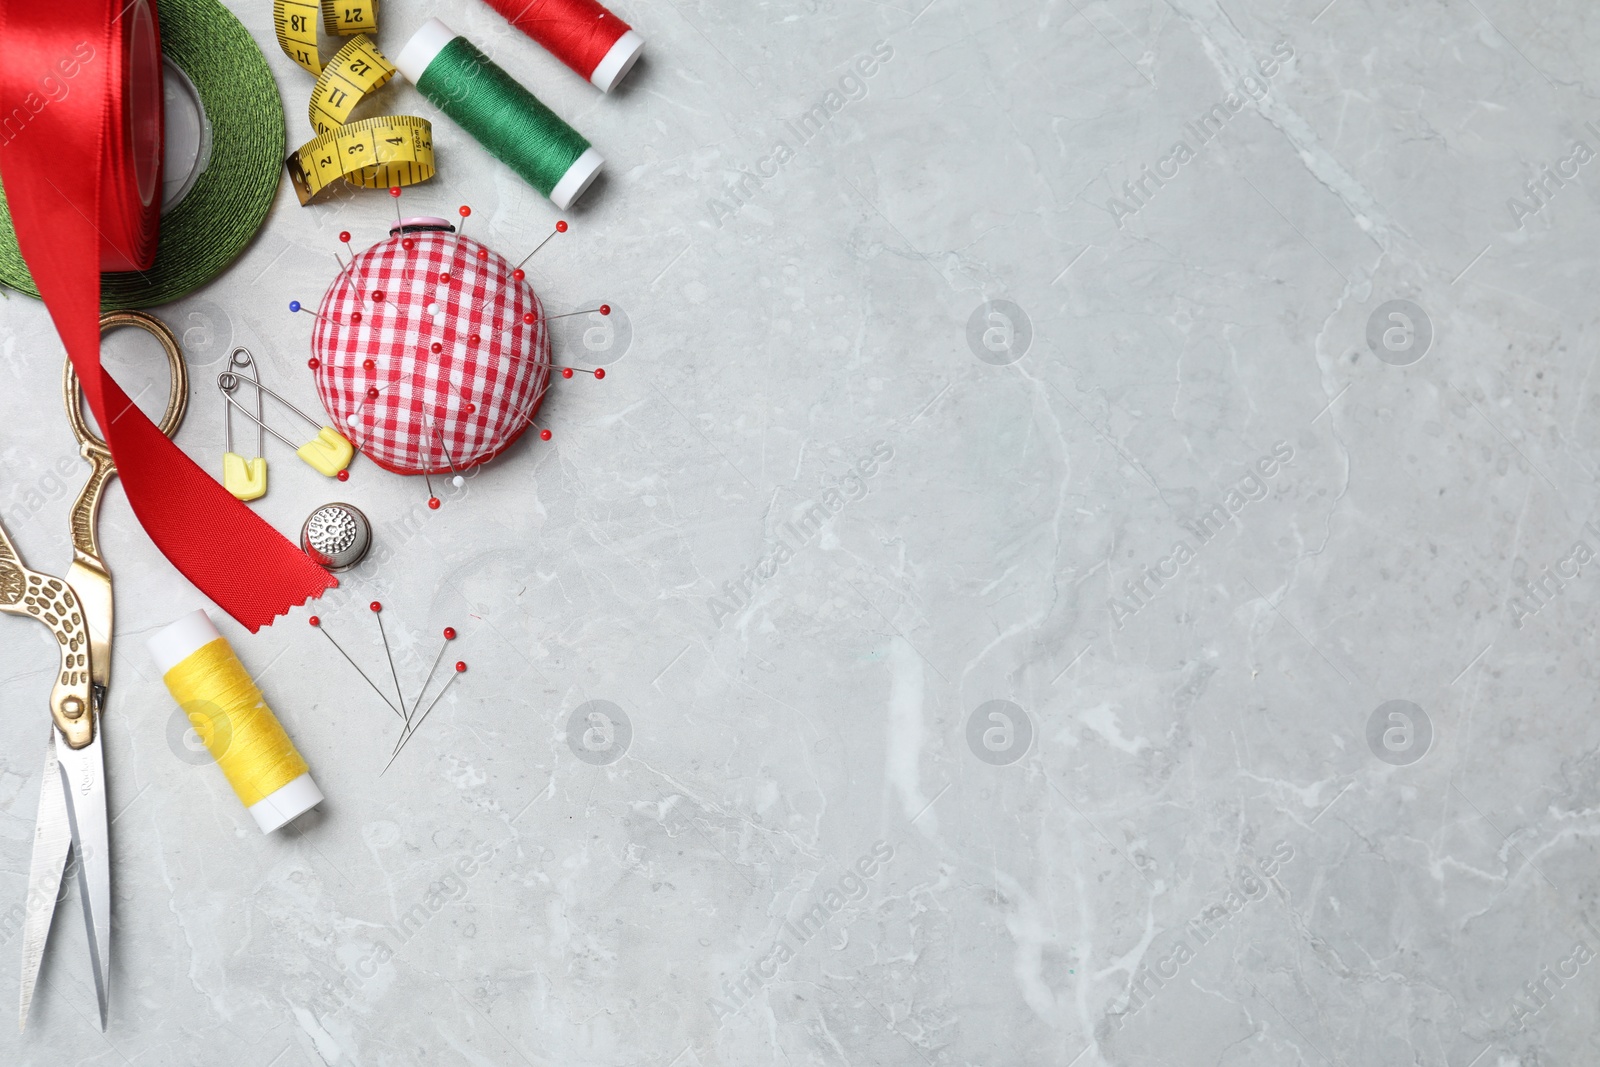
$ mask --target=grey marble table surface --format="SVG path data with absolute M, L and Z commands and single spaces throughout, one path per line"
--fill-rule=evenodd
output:
M 616 3 L 649 44 L 622 90 L 602 96 L 478 2 L 439 9 L 399 0 L 382 10 L 385 48 L 441 14 L 586 134 L 609 160 L 603 181 L 564 216 L 398 80 L 382 109 L 433 117 L 441 173 L 403 201 L 416 214 L 473 206 L 468 233 L 517 259 L 565 217 L 573 227 L 532 261 L 532 280 L 553 313 L 610 303 L 614 316 L 561 319 L 555 355 L 608 374 L 561 385 L 544 412 L 552 441 L 525 440 L 428 508 L 426 486 L 359 461 L 339 486 L 269 443 L 273 488 L 255 509 L 291 537 L 316 504 L 348 499 L 373 519 L 375 554 L 336 591 L 255 635 L 217 618 L 311 764 L 327 802 L 283 832 L 263 837 L 193 738 L 144 649 L 145 637 L 206 600 L 155 551 L 115 487 L 101 525 L 120 604 L 107 742 L 115 929 L 109 1030 L 99 1032 L 76 893 L 63 900 L 27 1033 L 0 1024 L 0 1063 L 23 1065 L 967 1065 L 1573 1067 L 1600 1062 L 1600 799 L 1594 615 L 1600 596 L 1600 408 L 1594 299 L 1600 230 L 1600 12 L 1581 2 L 1300 0 L 811 0 L 764 4 Z M 302 209 L 287 185 L 249 250 L 211 285 L 156 312 L 181 336 L 195 381 L 179 445 L 210 471 L 221 467 L 222 407 L 213 382 L 233 345 L 250 347 L 270 384 L 314 412 L 306 315 L 335 274 L 340 229 L 359 247 L 385 236 L 390 198 L 350 192 Z M 60 574 L 69 560 L 66 508 L 86 472 L 59 406 L 60 345 L 41 304 L 12 292 L 0 305 L 0 513 L 32 567 Z M 42 627 L 0 618 L 0 1004 L 13 1004 L 53 652 Z M 387 675 L 371 601 L 381 599 L 402 687 L 419 686 L 448 624 L 469 667 L 387 774 L 398 723 L 305 618 L 314 611 L 375 678 Z M 270 4 L 228 2 L 268 54 L 297 144 L 311 81 L 273 43 Z M 163 383 L 153 346 L 120 333 L 107 341 L 108 365 L 152 409 Z

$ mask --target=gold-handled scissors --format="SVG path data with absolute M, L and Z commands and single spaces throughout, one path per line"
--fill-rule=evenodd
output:
M 76 869 L 102 1030 L 106 1027 L 110 965 L 110 861 L 101 720 L 107 696 L 112 655 L 113 609 L 111 579 L 98 546 L 97 527 L 100 503 L 115 468 L 109 449 L 83 417 L 81 387 L 69 360 L 63 375 L 63 392 L 69 420 L 92 473 L 70 510 L 73 558 L 65 580 L 28 570 L 0 524 L 0 612 L 31 616 L 48 625 L 59 643 L 60 667 L 51 692 L 52 723 L 46 753 L 25 909 L 19 1027 L 25 1027 L 69 852 L 77 852 Z M 101 316 L 101 333 L 120 326 L 135 326 L 156 336 L 171 367 L 171 390 L 160 428 L 170 438 L 180 425 L 188 403 L 188 373 L 175 337 L 162 322 L 144 313 L 122 311 Z

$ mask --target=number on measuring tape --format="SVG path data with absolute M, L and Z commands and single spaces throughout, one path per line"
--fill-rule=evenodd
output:
M 397 71 L 366 35 L 362 34 L 353 38 L 332 58 L 319 76 L 310 98 L 309 117 L 313 129 L 320 134 L 328 133 L 345 125 L 356 107 L 370 94 L 387 83 Z
M 360 120 L 316 137 L 290 156 L 285 164 L 301 204 L 307 204 L 339 179 L 364 188 L 382 188 L 428 181 L 435 172 L 430 122 L 416 116 L 387 116 L 379 118 Z

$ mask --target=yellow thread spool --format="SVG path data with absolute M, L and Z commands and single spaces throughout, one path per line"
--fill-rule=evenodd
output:
M 151 637 L 147 643 L 169 690 L 211 752 L 233 788 L 265 834 L 278 829 L 322 801 L 323 795 L 309 774 L 308 767 L 225 638 L 221 636 L 203 610 L 197 609 Z

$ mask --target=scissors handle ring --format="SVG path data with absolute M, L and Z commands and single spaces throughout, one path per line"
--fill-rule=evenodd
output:
M 100 325 L 102 335 L 115 328 L 129 326 L 141 329 L 155 337 L 167 356 L 171 375 L 171 385 L 167 405 L 159 424 L 162 433 L 170 438 L 176 433 L 185 415 L 189 397 L 189 380 L 188 369 L 176 338 L 166 324 L 148 313 L 129 310 L 102 313 Z M 109 458 L 110 452 L 103 440 L 89 426 L 82 410 L 82 388 L 72 364 L 69 359 L 64 366 L 63 383 L 65 405 L 73 431 L 85 450 L 86 458 L 100 457 Z

